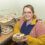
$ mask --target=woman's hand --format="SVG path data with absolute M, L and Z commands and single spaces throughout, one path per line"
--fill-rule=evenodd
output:
M 13 41 L 20 42 L 24 42 L 25 41 L 26 42 L 27 41 L 27 37 L 23 34 L 17 34 L 13 35 Z
M 20 42 L 26 42 L 27 40 L 26 35 L 25 37 L 21 38 Z

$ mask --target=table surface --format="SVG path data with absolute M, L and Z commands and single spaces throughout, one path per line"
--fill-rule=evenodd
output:
M 0 44 L 7 40 L 7 39 L 13 35 L 13 32 L 8 33 L 10 34 L 2 34 L 0 37 Z

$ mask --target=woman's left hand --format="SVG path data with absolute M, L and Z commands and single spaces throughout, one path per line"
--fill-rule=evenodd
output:
M 27 39 L 28 38 L 24 37 L 20 40 L 20 42 L 24 42 L 25 41 L 26 43 Z

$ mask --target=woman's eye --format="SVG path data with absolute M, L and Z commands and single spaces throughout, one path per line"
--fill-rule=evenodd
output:
M 32 12 L 27 12 L 30 13 Z
M 25 11 L 24 14 L 26 13 Z
M 30 12 L 23 12 L 26 13 L 32 13 Z
M 24 12 L 24 14 L 31 14 L 31 12 Z

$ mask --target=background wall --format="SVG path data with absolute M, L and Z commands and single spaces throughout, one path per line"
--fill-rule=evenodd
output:
M 39 17 L 37 18 L 45 19 L 45 0 L 0 0 L 0 15 L 6 16 L 7 15 L 15 14 L 16 12 L 16 17 L 17 17 L 21 16 L 22 12 L 22 9 L 24 5 L 29 4 L 33 5 L 33 6 L 35 10 L 35 14 Z

